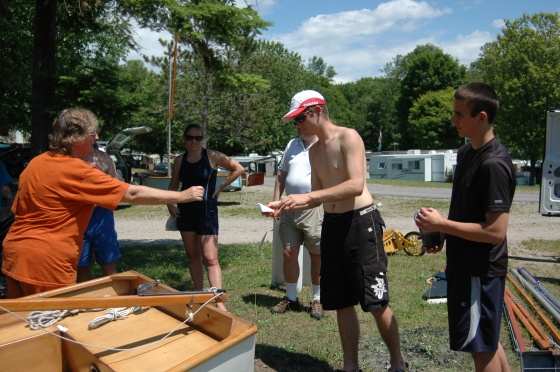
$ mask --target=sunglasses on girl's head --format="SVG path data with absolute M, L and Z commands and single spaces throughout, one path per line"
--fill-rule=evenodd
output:
M 199 142 L 203 140 L 203 136 L 199 136 L 185 135 L 185 139 L 188 141 L 197 141 Z

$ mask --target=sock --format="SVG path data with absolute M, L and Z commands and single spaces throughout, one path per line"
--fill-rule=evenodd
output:
M 312 285 L 313 293 L 313 300 L 317 300 L 320 301 L 320 285 Z
M 295 283 L 286 283 L 288 282 L 285 283 L 286 287 L 286 296 L 289 300 L 294 301 L 298 300 L 297 299 L 297 282 Z

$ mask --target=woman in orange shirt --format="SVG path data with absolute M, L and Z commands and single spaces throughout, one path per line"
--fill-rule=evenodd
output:
M 8 298 L 15 298 L 75 284 L 77 266 L 83 244 L 83 237 L 95 204 L 114 211 L 120 202 L 145 205 L 179 203 L 203 200 L 204 187 L 195 186 L 180 192 L 156 189 L 143 186 L 131 185 L 113 178 L 87 163 L 82 159 L 92 153 L 94 144 L 97 139 L 98 119 L 91 111 L 79 108 L 71 108 L 62 111 L 54 121 L 53 130 L 49 137 L 51 150 L 34 158 L 20 175 L 18 191 L 12 207 L 16 219 L 4 241 L 3 250 L 2 270 L 8 278 Z

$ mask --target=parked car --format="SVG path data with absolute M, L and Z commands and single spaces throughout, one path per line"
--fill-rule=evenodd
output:
M 167 174 L 169 167 L 169 163 L 167 162 L 159 162 L 154 166 L 154 170 L 157 171 L 163 172 Z
M 100 147 L 100 148 L 108 153 L 115 163 L 119 177 L 125 182 L 130 183 L 132 179 L 132 170 L 133 164 L 127 161 L 121 152 L 125 144 L 134 138 L 135 136 L 151 132 L 152 131 L 151 127 L 145 126 L 141 126 L 139 127 L 127 128 L 122 130 L 122 131 L 110 140 L 104 148 Z
M 119 177 L 125 182 L 130 183 L 132 178 L 131 176 L 132 164 L 126 161 L 124 156 L 120 152 L 124 145 L 136 136 L 142 134 L 149 133 L 153 130 L 145 125 L 140 127 L 128 128 L 124 129 L 109 142 L 103 141 L 98 141 L 101 150 L 106 151 L 111 157 L 115 163 Z M 0 159 L 13 179 L 17 181 L 21 173 L 25 168 L 31 159 L 31 146 L 29 143 L 23 144 L 15 144 L 1 144 L 0 149 Z
M 15 143 L 11 144 L 1 144 L 4 145 L 0 147 L 0 160 L 4 165 L 6 169 L 10 175 L 14 180 L 18 180 L 21 173 L 25 168 L 31 159 L 31 145 L 28 143 L 22 144 Z

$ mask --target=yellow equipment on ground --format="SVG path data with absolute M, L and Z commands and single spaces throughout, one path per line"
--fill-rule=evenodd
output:
M 405 253 L 412 256 L 420 256 L 424 254 L 422 250 L 422 243 L 420 233 L 416 231 L 411 231 L 404 235 L 400 232 L 396 231 L 393 229 L 389 229 L 384 232 L 383 237 L 384 247 L 386 254 L 393 254 L 399 250 L 404 249 Z

